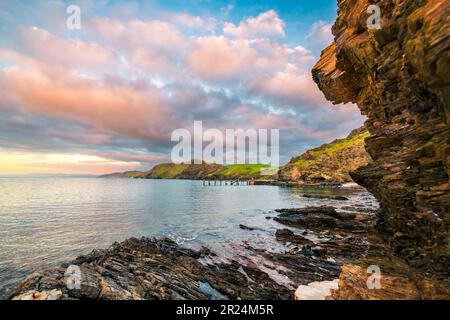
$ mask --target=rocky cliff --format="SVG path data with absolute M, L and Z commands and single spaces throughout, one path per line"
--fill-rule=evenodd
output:
M 381 203 L 382 208 L 379 218 L 379 229 L 398 255 L 405 258 L 410 265 L 449 272 L 449 251 L 450 189 L 449 183 L 450 163 L 450 2 L 446 0 L 338 0 L 338 17 L 332 29 L 335 39 L 334 43 L 324 50 L 313 70 L 314 79 L 327 98 L 334 103 L 354 102 L 368 118 L 366 125 L 371 135 L 366 140 L 366 149 L 374 161 L 352 173 L 353 179 L 371 191 Z M 381 30 L 367 30 L 367 9 L 370 4 L 377 4 L 381 10 Z
M 312 149 L 297 157 L 292 158 L 290 162 L 279 170 L 279 180 L 286 181 L 297 182 L 305 184 L 331 182 L 332 183 L 344 183 L 353 181 L 348 172 L 367 164 L 369 160 L 369 156 L 364 148 L 364 139 L 369 135 L 366 129 L 363 127 L 353 130 L 345 139 L 338 139 L 317 148 Z

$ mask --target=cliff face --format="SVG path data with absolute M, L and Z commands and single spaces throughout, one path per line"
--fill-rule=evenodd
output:
M 449 261 L 448 250 L 450 210 L 450 188 L 449 184 L 450 166 L 450 7 L 449 0 L 381 0 L 377 1 L 359 0 L 338 0 L 338 17 L 333 27 L 334 43 L 323 51 L 320 59 L 313 69 L 313 77 L 327 98 L 334 103 L 352 102 L 357 104 L 362 112 L 368 117 L 366 124 L 371 136 L 366 139 L 366 149 L 374 161 L 350 174 L 354 180 L 371 191 L 380 202 L 382 209 L 379 218 L 379 228 L 398 254 L 406 259 L 412 266 L 423 266 L 448 271 Z M 366 10 L 371 3 L 381 7 L 381 30 L 368 30 L 366 23 L 368 16 Z
M 349 136 L 344 139 L 339 139 L 314 149 L 309 150 L 305 153 L 297 157 L 292 158 L 290 162 L 279 170 L 279 176 L 280 180 L 287 181 L 299 182 L 307 184 L 328 182 L 339 183 L 352 182 L 349 171 L 355 170 L 359 167 L 367 164 L 369 160 L 369 156 L 364 148 L 364 139 L 369 135 L 366 129 L 362 127 L 351 132 Z

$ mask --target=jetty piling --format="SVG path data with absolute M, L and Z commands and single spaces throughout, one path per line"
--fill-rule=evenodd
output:
M 248 180 L 235 179 L 233 180 L 226 180 L 204 179 L 206 180 L 202 180 L 203 187 L 204 186 L 224 186 L 222 185 L 229 186 L 246 186 L 251 185 L 250 181 Z

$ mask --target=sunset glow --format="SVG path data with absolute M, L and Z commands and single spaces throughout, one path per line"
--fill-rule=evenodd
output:
M 114 4 L 103 4 L 80 0 L 81 21 L 80 30 L 67 29 L 67 2 L 40 2 L 31 7 L 28 1 L 0 2 L 0 31 L 9 37 L 0 37 L 0 122 L 1 174 L 22 173 L 99 173 L 137 169 L 148 169 L 156 163 L 169 158 L 171 146 L 170 133 L 175 129 L 188 127 L 196 120 L 202 120 L 207 127 L 220 129 L 245 127 L 280 128 L 281 162 L 285 164 L 291 156 L 309 148 L 345 135 L 365 121 L 354 105 L 332 108 L 312 80 L 310 69 L 319 56 L 322 48 L 332 41 L 331 25 L 336 13 L 334 0 L 322 0 L 312 6 L 306 1 L 267 2 L 263 5 L 233 5 L 223 2 L 195 2 L 188 6 L 176 1 L 169 4 L 161 1 L 147 2 L 134 1 Z

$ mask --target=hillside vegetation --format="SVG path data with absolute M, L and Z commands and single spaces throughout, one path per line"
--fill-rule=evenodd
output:
M 116 173 L 100 176 L 102 178 L 123 178 L 146 179 L 187 179 L 196 180 L 207 179 L 224 180 L 247 179 L 261 179 L 268 176 L 261 176 L 261 172 L 265 169 L 270 167 L 269 165 L 255 164 L 244 164 L 226 165 L 202 163 L 203 164 L 183 164 L 163 163 L 155 166 L 149 171 L 144 172 L 136 171 L 132 171 L 120 173 Z
M 243 164 L 229 165 L 209 164 L 205 163 L 201 164 L 178 164 L 166 163 L 157 165 L 145 176 L 146 178 L 161 179 L 226 179 L 232 180 L 233 179 L 244 179 L 259 178 L 261 174 L 261 170 L 268 167 L 267 165 L 253 164 Z
M 290 162 L 281 168 L 279 172 L 279 179 L 285 181 L 292 181 L 302 183 L 309 183 L 332 182 L 340 183 L 351 182 L 352 180 L 348 172 L 355 170 L 369 161 L 369 156 L 364 148 L 364 141 L 369 135 L 368 131 L 363 128 L 359 128 L 351 132 L 349 136 L 343 139 L 338 139 L 332 142 L 310 150 L 299 156 L 292 158 Z

